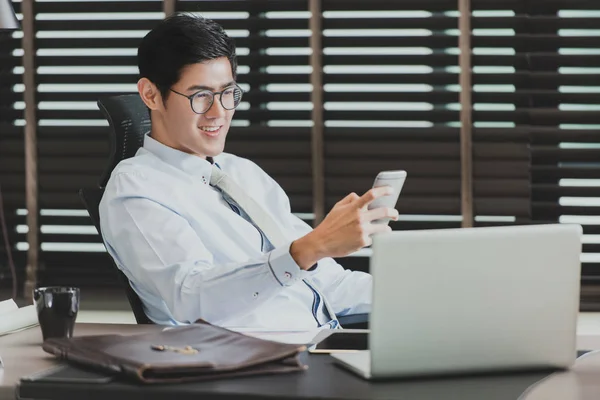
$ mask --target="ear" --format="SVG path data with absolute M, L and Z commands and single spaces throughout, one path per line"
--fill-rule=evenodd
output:
M 150 110 L 157 110 L 163 106 L 161 94 L 156 85 L 146 78 L 141 78 L 137 84 L 137 88 L 141 98 L 146 105 Z

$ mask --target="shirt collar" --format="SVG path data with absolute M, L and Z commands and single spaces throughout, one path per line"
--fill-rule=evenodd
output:
M 206 159 L 190 154 L 181 151 L 167 146 L 151 137 L 149 133 L 144 136 L 143 149 L 151 153 L 159 158 L 166 163 L 183 171 L 192 176 L 199 177 L 201 178 L 203 183 L 209 184 L 212 170 L 212 158 Z

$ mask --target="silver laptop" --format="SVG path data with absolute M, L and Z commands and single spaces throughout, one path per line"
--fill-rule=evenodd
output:
M 374 237 L 371 270 L 374 278 L 373 305 L 370 321 L 369 351 L 332 354 L 337 362 L 368 379 L 454 374 L 493 371 L 557 368 L 567 368 L 574 363 L 576 356 L 576 324 L 579 307 L 581 242 L 582 228 L 578 225 L 538 225 L 524 226 L 395 232 Z

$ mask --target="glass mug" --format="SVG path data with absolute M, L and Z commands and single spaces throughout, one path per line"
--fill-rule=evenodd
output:
M 38 319 L 42 331 L 43 339 L 64 337 L 71 338 L 73 335 L 74 326 L 79 308 L 80 298 L 80 292 L 79 288 L 71 287 L 40 287 L 33 290 L 33 296 L 37 310 Z

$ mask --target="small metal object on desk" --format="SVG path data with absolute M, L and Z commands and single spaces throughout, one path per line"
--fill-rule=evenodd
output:
M 182 354 L 190 355 L 199 353 L 199 350 L 194 348 L 191 346 L 186 346 L 182 348 L 172 346 L 162 345 L 151 345 L 151 349 L 158 351 L 171 351 Z

